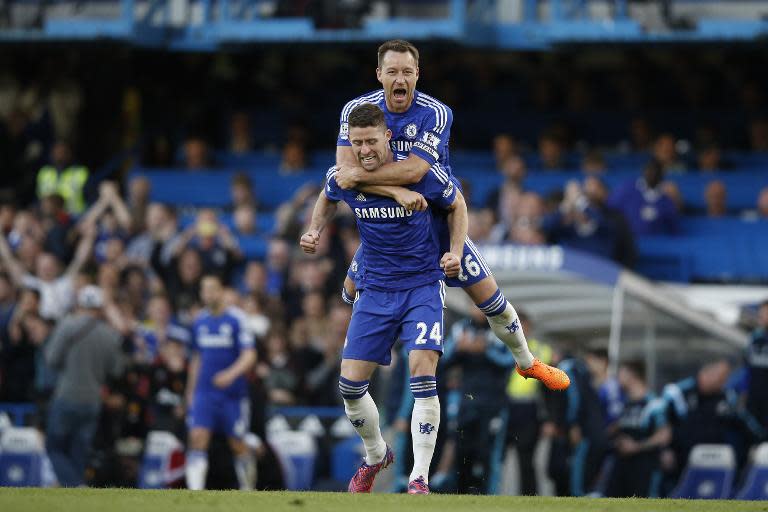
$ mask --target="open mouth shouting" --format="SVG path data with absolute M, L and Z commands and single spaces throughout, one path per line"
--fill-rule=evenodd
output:
M 408 105 L 409 98 L 408 91 L 406 87 L 400 86 L 394 86 L 390 96 L 392 105 L 402 108 Z

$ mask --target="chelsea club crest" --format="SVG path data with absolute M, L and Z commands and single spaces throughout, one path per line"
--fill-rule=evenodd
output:
M 404 131 L 406 136 L 411 139 L 415 138 L 418 132 L 418 128 L 417 127 L 414 123 L 410 123 L 405 127 Z

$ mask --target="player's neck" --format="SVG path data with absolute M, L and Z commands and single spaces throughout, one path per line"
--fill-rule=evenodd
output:
M 208 309 L 213 316 L 218 316 L 224 312 L 224 306 L 220 304 L 214 306 L 212 305 L 208 307 Z

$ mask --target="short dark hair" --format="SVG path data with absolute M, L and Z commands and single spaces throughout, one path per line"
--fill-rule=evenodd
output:
M 355 127 L 361 128 L 370 127 L 386 126 L 386 123 L 384 113 L 379 107 L 370 103 L 364 103 L 354 108 L 350 113 L 348 119 L 348 124 L 350 128 Z
M 377 52 L 378 62 L 378 66 L 380 67 L 385 54 L 389 51 L 392 51 L 400 53 L 410 53 L 413 57 L 418 67 L 419 61 L 419 53 L 416 47 L 411 43 L 405 40 L 397 39 L 387 41 L 380 45 Z
M 587 354 L 591 356 L 605 361 L 609 361 L 609 355 L 607 349 L 600 347 L 602 348 L 594 348 L 587 350 Z
M 621 363 L 621 367 L 623 367 L 632 373 L 635 377 L 644 382 L 646 381 L 646 365 L 644 361 L 639 359 L 635 359 L 631 360 L 628 360 Z

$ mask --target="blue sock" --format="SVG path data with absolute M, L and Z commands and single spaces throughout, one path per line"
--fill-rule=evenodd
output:
M 504 312 L 506 307 L 507 301 L 499 287 L 491 298 L 477 305 L 480 310 L 488 317 L 496 316 Z
M 339 387 L 341 394 L 344 399 L 351 400 L 360 399 L 366 394 L 369 384 L 369 380 L 361 381 L 352 381 L 340 376 L 339 383 Z
M 410 385 L 414 398 L 426 398 L 434 396 L 437 396 L 436 380 L 436 376 L 419 376 L 410 378 Z

